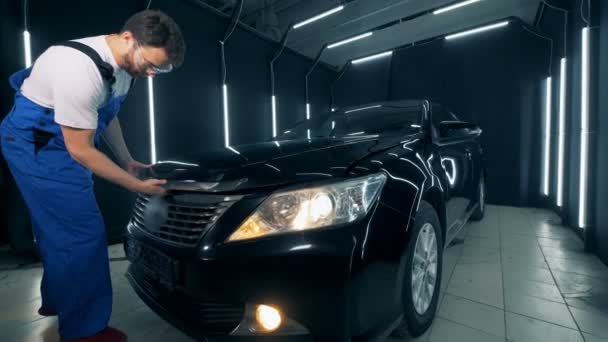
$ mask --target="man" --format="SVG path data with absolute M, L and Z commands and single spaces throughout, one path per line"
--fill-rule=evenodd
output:
M 104 224 L 94 196 L 91 172 L 131 191 L 150 194 L 163 194 L 165 181 L 155 179 L 141 180 L 136 177 L 147 166 L 134 160 L 127 149 L 116 114 L 134 78 L 150 76 L 169 71 L 183 63 L 185 44 L 179 28 L 171 18 L 160 11 L 147 10 L 136 14 L 127 21 L 120 33 L 81 39 L 52 46 L 39 56 L 32 68 L 23 70 L 11 76 L 10 82 L 16 93 L 14 107 L 0 125 L 0 142 L 3 154 L 31 213 L 34 233 L 41 253 L 44 270 L 41 285 L 42 304 L 39 313 L 46 316 L 58 314 L 61 341 L 86 341 L 103 342 L 126 341 L 126 335 L 118 330 L 108 327 L 112 303 L 112 291 Z M 124 170 L 96 148 L 102 135 Z

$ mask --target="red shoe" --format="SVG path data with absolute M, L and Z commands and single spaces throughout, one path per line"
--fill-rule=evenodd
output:
M 38 310 L 38 314 L 42 316 L 48 317 L 51 316 L 57 316 L 57 312 L 51 309 L 48 309 L 44 307 L 40 307 Z
M 120 331 L 114 328 L 108 327 L 100 332 L 92 336 L 71 340 L 62 340 L 62 342 L 127 342 L 127 335 Z

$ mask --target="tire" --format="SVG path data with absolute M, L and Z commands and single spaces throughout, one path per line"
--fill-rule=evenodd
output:
M 471 216 L 471 220 L 476 221 L 480 221 L 484 218 L 485 214 L 486 193 L 485 178 L 482 174 L 479 183 L 477 193 L 477 202 L 478 204 L 475 210 Z
M 415 222 L 411 232 L 411 236 L 406 247 L 405 256 L 405 266 L 404 279 L 402 293 L 403 319 L 399 327 L 396 328 L 392 335 L 398 337 L 417 337 L 425 333 L 431 325 L 434 319 L 437 308 L 442 276 L 443 250 L 443 242 L 442 229 L 436 211 L 429 203 L 422 201 L 417 212 Z M 421 293 L 415 290 L 415 283 L 412 282 L 416 272 L 414 267 L 419 270 L 419 263 L 414 261 L 417 247 L 420 251 L 424 251 L 424 244 L 419 244 L 424 242 L 424 237 L 434 236 L 436 253 L 435 262 L 435 278 L 432 295 L 428 295 L 428 291 L 426 298 L 431 297 L 427 305 L 415 299 L 420 297 L 415 295 L 415 293 Z M 426 272 L 418 273 L 423 275 L 423 282 L 426 278 Z M 428 267 L 434 268 L 431 262 Z

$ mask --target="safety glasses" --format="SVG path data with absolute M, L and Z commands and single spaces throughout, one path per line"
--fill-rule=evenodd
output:
M 171 72 L 173 69 L 173 65 L 171 64 L 166 65 L 168 66 L 158 66 L 151 62 L 146 59 L 143 55 L 141 51 L 141 47 L 138 43 L 136 46 L 135 52 L 138 56 L 138 57 L 147 70 L 153 71 L 156 74 L 162 74 Z

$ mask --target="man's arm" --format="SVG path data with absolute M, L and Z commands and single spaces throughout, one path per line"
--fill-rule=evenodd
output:
M 61 125 L 61 129 L 65 140 L 67 150 L 73 159 L 100 177 L 135 192 L 141 192 L 149 194 L 161 194 L 166 191 L 160 185 L 166 184 L 166 180 L 150 179 L 145 181 L 141 181 L 122 169 L 111 160 L 104 154 L 95 148 L 93 141 L 95 134 L 95 130 L 85 129 L 77 129 Z
M 128 165 L 133 159 L 131 155 L 125 142 L 123 134 L 120 123 L 117 117 L 115 117 L 104 131 L 103 135 L 104 141 L 109 145 L 110 149 L 115 156 L 118 160 L 120 165 L 124 168 L 127 168 Z

